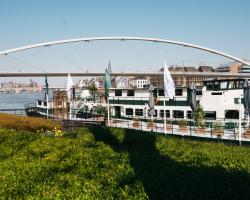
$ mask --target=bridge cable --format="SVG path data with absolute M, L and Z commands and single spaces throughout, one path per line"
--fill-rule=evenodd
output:
M 107 63 L 108 62 L 111 60 L 110 57 L 106 56 L 101 49 L 95 46 L 94 47 L 94 42 L 93 45 L 91 45 L 93 49 L 97 51 L 100 55 L 106 59 L 107 59 Z
M 54 46 L 50 46 L 52 47 L 53 47 L 53 48 L 57 54 L 61 56 L 61 57 L 69 63 L 74 66 L 77 66 L 80 70 L 82 67 L 80 65 L 71 59 L 68 59 L 70 58 L 66 55 L 60 50 L 56 47 Z
M 130 46 L 128 45 L 126 45 L 127 48 L 131 53 L 133 55 L 136 57 L 137 57 L 138 60 L 140 60 L 141 64 L 146 66 L 148 66 L 146 65 L 151 66 L 149 65 L 148 64 L 143 57 L 138 54 L 137 51 Z
M 22 64 L 23 66 L 27 66 L 33 68 L 31 69 L 35 68 L 41 70 L 39 68 L 35 67 L 36 66 L 28 62 L 16 57 L 12 55 L 11 56 L 7 55 L 7 58 L 13 61 L 18 64 Z M 15 69 L 13 68 L 12 68 L 7 72 L 8 74 L 11 70 L 11 69 Z
M 172 62 L 173 65 L 176 65 L 177 62 L 176 59 L 175 59 L 171 56 L 170 55 L 164 47 L 161 46 L 163 45 L 157 45 L 161 51 L 162 55 L 165 57 L 166 56 L 168 60 L 169 59 L 169 61 L 167 60 L 166 61 L 168 64 L 168 65 Z M 162 60 L 164 61 L 166 60 Z
M 10 60 L 13 61 L 18 64 L 22 64 L 22 65 L 31 67 L 33 70 L 33 68 L 43 71 L 41 68 L 36 65 L 32 64 L 29 62 L 25 61 L 22 59 L 16 57 L 12 54 L 10 57 L 9 54 L 4 55 Z M 38 54 L 39 52 L 43 51 L 43 48 L 40 48 L 35 51 L 36 52 L 30 53 L 32 54 L 28 57 L 32 57 L 32 58 Z M 17 67 L 13 67 L 9 69 L 10 70 L 6 72 L 8 73 L 13 69 Z M 20 71 L 22 71 L 21 69 Z

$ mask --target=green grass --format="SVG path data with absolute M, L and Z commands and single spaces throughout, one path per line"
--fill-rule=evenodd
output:
M 6 129 L 0 129 L 0 199 L 76 199 L 178 199 L 250 199 L 250 148 L 225 145 L 221 143 L 196 141 L 167 137 L 156 134 L 132 130 L 112 128 L 114 129 L 90 127 L 65 133 L 63 137 L 52 137 L 36 133 Z

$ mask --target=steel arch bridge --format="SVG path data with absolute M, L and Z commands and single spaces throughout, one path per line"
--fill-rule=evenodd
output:
M 93 37 L 81 38 L 69 39 L 53 41 L 29 45 L 6 50 L 0 51 L 0 55 L 7 55 L 11 53 L 22 51 L 35 48 L 45 47 L 62 44 L 71 43 L 82 42 L 99 41 L 110 40 L 114 40 L 127 41 L 125 40 L 134 41 L 139 41 L 150 42 L 161 43 L 177 45 L 197 49 L 225 57 L 241 63 L 245 65 L 250 66 L 250 63 L 244 60 L 239 58 L 220 51 L 197 45 L 189 43 L 182 42 L 162 39 L 156 38 L 138 37 L 124 36 L 110 36 L 106 37 Z

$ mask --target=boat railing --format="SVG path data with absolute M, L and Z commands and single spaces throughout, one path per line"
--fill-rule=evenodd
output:
M 36 103 L 28 103 L 24 105 L 24 109 L 36 107 L 37 106 Z
M 8 114 L 12 114 L 22 116 L 26 116 L 26 114 L 25 109 L 18 109 L 20 108 L 17 109 L 13 108 L 15 109 L 10 109 L 6 108 L 4 109 L 0 109 L 0 113 Z

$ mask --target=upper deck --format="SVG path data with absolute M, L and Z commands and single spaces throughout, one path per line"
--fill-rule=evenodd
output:
M 243 89 L 244 87 L 245 79 L 216 79 L 212 80 L 208 80 L 204 81 L 204 86 L 206 89 L 206 91 L 213 91 L 224 90 L 228 90 Z

